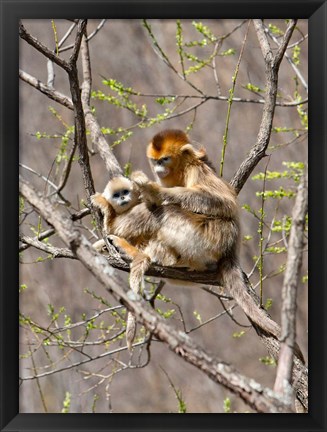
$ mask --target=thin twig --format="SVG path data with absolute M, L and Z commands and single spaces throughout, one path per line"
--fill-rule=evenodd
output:
M 244 50 L 248 34 L 250 21 L 249 21 L 243 41 L 240 52 L 239 57 L 235 69 L 232 79 L 232 86 L 230 90 L 230 98 L 228 102 L 228 106 L 226 118 L 225 129 L 223 136 L 223 142 L 221 159 L 220 166 L 220 173 L 219 173 L 222 178 L 223 174 L 223 169 L 225 158 L 225 154 L 227 146 L 229 126 L 230 117 L 233 100 L 232 99 L 234 95 L 235 87 L 240 65 Z

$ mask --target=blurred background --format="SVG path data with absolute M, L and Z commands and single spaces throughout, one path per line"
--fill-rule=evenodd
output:
M 119 83 L 140 93 L 129 98 L 141 110 L 146 103 L 148 117 L 156 120 L 144 127 L 138 127 L 140 119 L 132 105 L 126 108 L 95 97 L 90 100 L 101 128 L 123 129 L 116 134 L 106 131 L 108 140 L 121 166 L 142 170 L 151 177 L 151 172 L 145 156 L 146 145 L 154 134 L 165 128 L 187 129 L 192 140 L 205 147 L 213 164 L 219 173 L 228 106 L 226 100 L 208 100 L 195 110 L 190 108 L 200 101 L 193 97 L 156 101 L 160 97 L 178 95 L 199 96 L 198 88 L 207 96 L 228 96 L 248 24 L 240 20 L 198 20 L 205 28 L 183 19 L 178 27 L 175 20 L 148 20 L 151 30 L 161 50 L 156 49 L 150 34 L 142 20 L 107 20 L 90 42 L 93 91 L 118 96 L 112 89 Z M 244 412 L 250 410 L 243 402 L 171 352 L 161 342 L 153 341 L 151 345 L 151 358 L 146 367 L 121 367 L 129 364 L 129 354 L 125 351 L 37 379 L 22 380 L 20 387 L 20 412 L 62 412 L 95 412 L 132 413 L 178 412 L 179 404 L 172 383 L 181 393 L 188 413 L 216 413 L 228 411 L 228 397 L 231 404 L 231 411 Z M 21 254 L 20 277 L 21 290 L 20 312 L 31 321 L 21 323 L 20 351 L 21 355 L 20 377 L 24 378 L 57 370 L 125 345 L 124 336 L 110 344 L 96 343 L 110 326 L 121 326 L 121 322 L 110 314 L 104 314 L 95 322 L 97 329 L 78 327 L 63 337 L 75 341 L 85 337 L 83 348 L 77 349 L 46 341 L 46 333 L 33 329 L 32 321 L 45 328 L 78 322 L 104 308 L 103 299 L 113 306 L 115 302 L 108 293 L 78 261 L 66 259 L 48 259 L 43 252 L 30 248 Z M 30 170 L 58 183 L 62 167 L 61 163 L 72 144 L 73 113 L 45 96 L 24 82 L 20 81 L 20 152 L 21 174 L 41 191 L 45 191 L 45 181 Z M 224 314 L 190 333 L 196 342 L 219 358 L 237 367 L 239 371 L 267 386 L 273 385 L 276 369 L 252 328 L 240 326 Z M 283 162 L 307 162 L 307 132 L 304 122 L 307 104 L 300 107 L 277 106 L 269 149 L 269 171 L 282 173 L 289 169 Z M 172 302 L 157 301 L 155 305 L 163 311 L 175 310 L 167 319 L 178 328 L 190 330 L 223 311 L 220 301 L 197 287 L 172 286 L 167 282 L 162 293 Z M 235 102 L 231 108 L 223 176 L 227 181 L 231 179 L 257 138 L 263 107 L 261 103 Z M 244 270 L 251 275 L 252 285 L 257 286 L 260 275 L 255 265 L 259 252 L 258 218 L 262 199 L 255 193 L 263 191 L 263 182 L 250 178 L 266 169 L 268 158 L 263 158 L 239 194 L 240 206 L 247 205 L 257 213 L 241 209 L 242 241 L 241 263 Z M 285 103 L 308 97 L 302 82 L 307 82 L 307 20 L 300 20 L 291 40 L 293 47 L 287 50 L 291 63 L 284 58 L 280 70 L 278 88 L 278 102 Z M 264 96 L 265 79 L 263 58 L 254 28 L 250 23 L 233 95 L 238 98 L 261 100 Z M 218 38 L 224 36 L 213 68 L 211 59 L 208 65 L 188 74 L 187 78 L 196 88 L 191 87 L 184 79 L 178 46 L 178 28 L 182 28 L 183 42 L 210 40 L 211 34 Z M 273 299 L 269 311 L 275 321 L 280 322 L 280 301 L 284 274 L 279 270 L 286 260 L 285 250 L 264 253 L 264 302 Z M 72 23 L 63 20 L 23 20 L 25 28 L 42 43 L 53 50 Z M 305 252 L 298 290 L 297 339 L 307 360 L 307 257 Z M 83 208 L 85 193 L 79 164 L 75 159 L 67 184 L 62 193 L 71 206 L 58 204 L 67 214 Z M 20 68 L 46 84 L 48 79 L 47 59 L 21 39 L 20 44 Z M 266 224 L 264 235 L 266 240 L 272 220 L 285 221 L 291 214 L 294 198 L 283 195 L 279 198 L 273 197 L 265 202 Z M 96 191 L 102 192 L 108 179 L 103 161 L 89 142 L 91 167 Z M 184 48 L 194 57 L 185 60 L 185 69 L 202 63 L 196 59 L 209 59 L 215 43 L 202 43 Z M 292 177 L 285 174 L 267 182 L 266 190 L 297 190 Z M 55 65 L 55 89 L 70 96 L 69 83 L 65 73 Z M 23 222 L 22 233 L 33 236 L 40 221 L 34 213 L 30 213 Z M 285 20 L 264 21 L 271 33 L 278 41 L 286 27 Z M 89 216 L 76 224 L 91 241 L 96 240 L 94 227 Z M 285 245 L 284 231 L 271 232 L 270 244 Z M 232 311 L 238 323 L 249 325 L 244 313 L 238 307 Z M 141 364 L 147 354 L 135 350 L 131 366 Z M 97 28 L 101 20 L 89 20 L 88 35 Z M 163 51 L 179 75 L 161 59 Z M 49 240 L 55 247 L 63 244 L 54 235 Z M 121 272 L 121 277 L 128 284 L 128 274 Z M 111 80 L 111 88 L 103 84 L 104 79 Z M 63 58 L 69 58 L 70 50 L 61 54 Z M 166 112 L 168 119 L 157 120 Z M 65 45 L 73 42 L 74 32 Z M 42 221 L 42 231 L 49 227 Z M 270 40 L 272 48 L 276 49 L 275 41 Z M 189 109 L 185 115 L 174 116 Z

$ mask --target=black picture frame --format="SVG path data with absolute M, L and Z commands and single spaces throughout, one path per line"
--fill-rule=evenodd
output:
M 326 300 L 326 201 L 327 187 L 325 170 L 326 162 L 326 100 L 327 6 L 326 1 L 310 0 L 276 0 L 270 1 L 256 0 L 230 1 L 206 0 L 197 2 L 188 0 L 144 1 L 106 0 L 102 1 L 80 0 L 57 1 L 1 0 L 1 128 L 0 179 L 1 213 L 0 236 L 1 241 L 0 260 L 1 296 L 1 414 L 0 425 L 1 431 L 48 431 L 106 431 L 198 431 L 245 431 L 249 430 L 272 431 L 327 431 L 326 394 Z M 310 243 L 309 266 L 310 272 L 309 333 L 310 376 L 309 414 L 237 414 L 233 415 L 211 414 L 104 414 L 19 414 L 18 409 L 18 255 L 17 251 L 18 233 L 18 144 L 19 140 L 18 119 L 19 98 L 18 91 L 18 72 L 19 44 L 18 27 L 19 19 L 36 18 L 76 18 L 76 16 L 91 18 L 248 18 L 309 18 L 309 81 L 310 85 L 309 144 L 309 173 Z

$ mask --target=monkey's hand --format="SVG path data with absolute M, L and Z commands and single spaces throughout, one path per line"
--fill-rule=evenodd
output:
M 95 193 L 95 194 L 90 196 L 90 198 L 91 202 L 94 207 L 103 211 L 108 207 L 108 203 L 101 193 Z
M 149 182 L 149 178 L 141 171 L 135 171 L 131 173 L 130 178 L 133 182 L 135 182 L 137 186 L 143 185 Z
M 141 193 L 141 198 L 147 205 L 154 206 L 152 205 L 159 206 L 163 203 L 162 202 L 160 187 L 157 183 L 150 181 L 142 185 L 139 185 L 139 189 Z
M 100 201 L 102 196 L 101 194 L 97 192 L 98 193 L 94 193 L 96 194 L 90 196 L 91 204 L 92 202 L 93 206 L 98 207 L 98 201 L 100 197 Z

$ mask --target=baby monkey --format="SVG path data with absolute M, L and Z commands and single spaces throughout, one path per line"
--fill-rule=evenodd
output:
M 123 214 L 140 203 L 140 195 L 132 181 L 123 176 L 115 177 L 108 182 L 103 193 L 97 193 L 90 197 L 93 205 L 102 211 L 104 218 L 104 230 L 106 234 L 114 234 L 117 229 L 117 223 L 119 220 L 118 216 Z M 99 240 L 93 245 L 98 251 L 102 251 L 105 246 L 105 240 Z
M 138 171 L 131 175 L 131 180 L 123 176 L 113 177 L 107 184 L 102 194 L 98 193 L 91 196 L 92 204 L 102 212 L 104 217 L 104 232 L 109 235 L 110 240 L 116 248 L 131 260 L 130 286 L 133 292 L 139 294 L 140 283 L 139 273 L 144 274 L 152 262 L 167 266 L 180 266 L 179 257 L 175 250 L 160 241 L 160 233 L 161 227 L 160 218 L 155 217 L 154 212 L 145 203 L 141 202 L 140 193 L 134 179 L 140 184 L 148 181 L 146 175 Z M 136 329 L 136 323 L 134 315 L 129 311 L 127 318 L 126 337 L 128 349 L 131 351 Z M 105 240 L 99 240 L 92 245 L 100 252 L 105 250 Z

